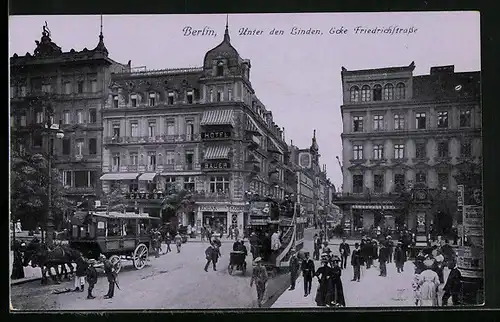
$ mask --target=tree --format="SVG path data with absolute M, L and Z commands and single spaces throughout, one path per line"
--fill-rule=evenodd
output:
M 113 187 L 112 187 L 109 192 L 108 192 L 104 194 L 104 198 L 106 202 L 106 210 L 108 213 L 112 211 L 122 212 L 121 213 L 125 212 L 127 205 L 127 201 L 123 193 L 119 188 Z
M 40 225 L 45 226 L 48 202 L 48 184 L 49 182 L 47 158 L 40 154 L 36 154 L 20 153 L 12 149 L 10 155 L 11 167 L 10 171 L 11 177 L 10 185 L 11 195 L 11 219 L 14 221 L 20 220 L 24 228 L 31 230 Z M 71 206 L 71 202 L 64 196 L 62 184 L 61 175 L 57 169 L 52 168 L 52 210 L 54 217 L 56 226 L 62 222 L 63 215 Z
M 173 221 L 172 220 L 173 217 L 178 223 L 178 218 L 179 214 L 188 212 L 192 210 L 195 203 L 190 192 L 185 190 L 182 190 L 178 192 L 174 192 L 164 197 L 161 204 L 162 214 L 162 218 L 163 222 Z

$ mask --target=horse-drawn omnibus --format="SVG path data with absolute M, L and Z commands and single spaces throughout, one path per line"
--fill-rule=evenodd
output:
M 152 244 L 153 237 L 150 229 L 159 227 L 161 222 L 159 218 L 151 217 L 146 214 L 125 213 L 113 212 L 96 212 L 80 211 L 75 213 L 71 221 L 72 226 L 69 240 L 69 244 L 71 248 L 79 250 L 86 257 L 97 260 L 100 254 L 105 255 L 115 267 L 118 272 L 121 268 L 121 260 L 131 260 L 136 269 L 142 269 L 146 264 Z

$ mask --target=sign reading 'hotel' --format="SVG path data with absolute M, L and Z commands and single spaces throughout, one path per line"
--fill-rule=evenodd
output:
M 231 137 L 231 132 L 229 131 L 216 131 L 212 132 L 203 132 L 202 131 L 201 136 L 203 140 L 218 139 L 226 139 Z
M 220 170 L 229 169 L 230 167 L 230 162 L 223 162 L 216 161 L 212 162 L 203 162 L 202 165 L 202 169 L 205 170 Z

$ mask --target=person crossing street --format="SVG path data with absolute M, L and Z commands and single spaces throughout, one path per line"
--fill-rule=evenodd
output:
M 259 257 L 254 260 L 255 265 L 256 265 L 253 269 L 252 275 L 250 283 L 250 287 L 252 287 L 254 282 L 256 286 L 257 296 L 258 307 L 262 307 L 263 301 L 268 279 L 267 269 L 262 265 L 262 259 L 263 258 Z
M 212 262 L 213 270 L 216 271 L 216 264 L 218 260 L 219 256 L 220 253 L 218 248 L 214 242 L 211 242 L 210 247 L 209 245 L 205 251 L 205 253 L 207 262 L 204 268 L 205 272 L 208 272 L 208 268 L 210 264 Z

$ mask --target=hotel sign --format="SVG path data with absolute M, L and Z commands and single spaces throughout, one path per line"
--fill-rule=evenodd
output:
M 225 162 L 214 161 L 210 162 L 203 162 L 202 165 L 202 170 L 221 170 L 230 169 L 231 167 L 231 166 L 230 162 Z
M 210 132 L 203 132 L 201 133 L 201 137 L 203 140 L 222 139 L 227 139 L 231 137 L 231 132 L 229 131 L 214 131 Z
M 240 206 L 228 205 L 230 206 L 224 205 L 200 205 L 198 208 L 199 211 L 206 212 L 243 212 L 244 208 L 245 207 Z

